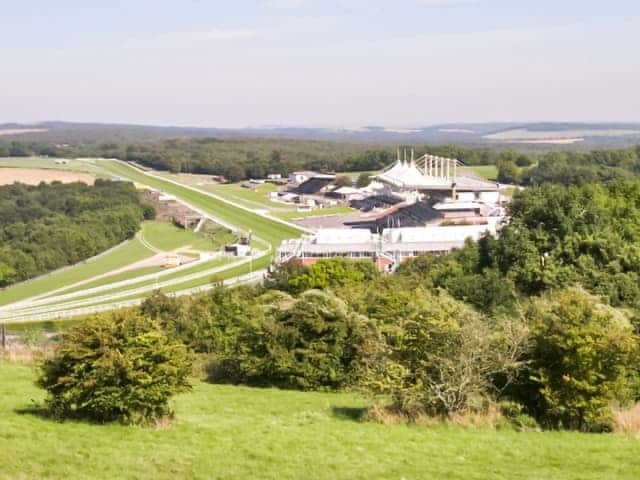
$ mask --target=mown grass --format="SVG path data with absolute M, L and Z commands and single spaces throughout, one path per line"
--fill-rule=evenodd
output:
M 153 255 L 151 251 L 141 244 L 138 239 L 132 239 L 103 255 L 41 277 L 11 286 L 0 292 L 0 306 L 37 295 L 87 279 L 125 266 Z
M 497 179 L 498 171 L 497 167 L 494 165 L 479 165 L 475 166 L 461 167 L 458 172 L 461 174 L 466 171 L 472 172 L 481 177 L 491 181 L 495 181 Z
M 162 430 L 72 422 L 60 423 L 35 414 L 32 407 L 43 399 L 43 393 L 34 386 L 35 373 L 32 367 L 0 362 L 0 446 L 0 478 L 113 479 L 301 479 L 511 479 L 560 479 L 564 480 L 637 479 L 640 474 L 640 442 L 635 438 L 619 435 L 590 435 L 564 432 L 528 433 L 483 428 L 435 427 L 378 424 L 361 421 L 359 415 L 368 402 L 354 394 L 308 393 L 230 386 L 210 385 L 195 380 L 193 392 L 179 396 L 172 402 L 176 412 L 174 424 Z
M 150 267 L 144 267 L 125 271 L 117 274 L 109 275 L 100 279 L 83 284 L 79 286 L 60 291 L 59 294 L 66 294 L 106 285 L 132 279 L 154 273 L 162 272 L 165 268 L 161 266 L 152 266 Z
M 154 177 L 145 174 L 129 166 L 118 162 L 104 161 L 100 165 L 114 174 L 171 194 L 209 213 L 219 219 L 233 225 L 246 232 L 250 230 L 256 235 L 269 242 L 272 246 L 277 247 L 283 239 L 298 237 L 302 232 L 298 229 L 274 221 L 252 212 L 234 206 L 200 192 Z
M 152 294 L 150 292 L 131 295 L 127 295 L 128 291 L 134 289 L 147 286 L 151 286 L 157 283 L 177 279 L 192 274 L 198 273 L 212 268 L 224 266 L 235 259 L 232 257 L 219 257 L 214 259 L 183 270 L 175 271 L 168 274 L 145 280 L 141 280 L 124 286 L 115 286 L 111 288 L 106 288 L 101 292 L 79 295 L 73 298 L 49 304 L 49 311 L 59 311 L 66 308 L 63 303 L 74 301 L 87 300 L 98 296 L 109 295 L 115 295 L 112 300 L 90 303 L 86 305 L 100 305 L 138 298 L 144 298 Z M 203 276 L 188 282 L 196 286 L 205 285 L 211 282 L 210 276 Z M 79 288 L 80 292 L 85 288 Z
M 188 246 L 195 250 L 204 251 L 216 251 L 222 246 L 210 236 L 204 233 L 195 233 L 194 231 L 181 228 L 168 221 L 149 221 L 142 224 L 142 234 L 144 239 L 155 248 L 164 251 L 171 251 Z M 234 238 L 230 235 L 230 239 Z
M 340 214 L 347 214 L 356 211 L 352 208 L 348 207 L 329 207 L 315 210 L 299 212 L 298 211 L 292 212 L 279 212 L 274 215 L 280 218 L 288 220 L 300 218 L 316 217 Z
M 203 191 L 213 193 L 222 197 L 251 209 L 260 209 L 275 210 L 292 209 L 292 206 L 272 201 L 268 198 L 268 194 L 278 189 L 277 185 L 266 182 L 257 186 L 254 190 L 242 187 L 242 183 L 222 184 L 204 183 L 211 176 L 207 175 L 187 174 L 175 174 L 167 172 L 153 172 L 164 178 L 170 179 L 193 187 Z
M 43 169 L 48 169 L 64 171 L 79 172 L 87 173 L 95 175 L 96 177 L 107 178 L 112 176 L 96 165 L 87 161 L 68 159 L 66 165 L 55 163 L 56 158 L 36 157 L 5 157 L 0 159 L 0 167 L 24 168 Z
M 209 186 L 207 190 L 231 200 L 235 200 L 250 208 L 263 208 L 271 210 L 276 210 L 289 209 L 293 208 L 292 206 L 277 202 L 272 201 L 268 198 L 268 194 L 277 190 L 277 186 L 269 183 L 265 183 L 258 186 L 254 189 L 243 188 L 240 184 L 229 184 Z

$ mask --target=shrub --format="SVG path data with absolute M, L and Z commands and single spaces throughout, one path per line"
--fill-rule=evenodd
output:
M 379 363 L 373 364 L 367 377 L 367 385 L 376 393 L 391 395 L 394 410 L 415 418 L 423 414 L 446 417 L 456 413 L 483 410 L 500 390 L 510 383 L 521 366 L 519 359 L 527 344 L 527 331 L 519 325 L 507 322 L 495 325 L 463 303 L 454 299 L 444 292 L 434 294 L 424 291 L 416 291 L 413 299 L 407 306 L 405 318 L 395 330 L 387 330 L 386 344 Z
M 233 340 L 219 348 L 210 367 L 211 380 L 260 385 L 266 385 L 305 390 L 325 388 L 332 389 L 344 387 L 355 383 L 362 360 L 374 331 L 364 317 L 357 315 L 341 300 L 331 293 L 311 290 L 294 299 L 283 294 L 270 292 L 256 300 L 257 307 L 251 316 L 226 327 L 237 329 L 229 335 Z
M 527 384 L 520 394 L 532 413 L 546 426 L 592 431 L 610 430 L 611 426 L 611 412 L 608 404 L 614 400 L 621 400 L 620 393 L 629 389 L 638 345 L 630 322 L 624 312 L 601 304 L 598 299 L 579 288 L 570 288 L 547 295 L 536 301 L 527 313 L 532 328 L 534 347 L 531 353 L 531 372 Z
M 330 289 L 349 286 L 358 285 L 378 277 L 379 273 L 371 261 L 355 261 L 343 258 L 335 257 L 337 258 L 321 260 L 307 268 L 297 276 L 290 278 L 289 283 L 290 290 L 294 292 L 299 292 L 311 289 Z
M 64 334 L 52 357 L 42 363 L 38 385 L 48 391 L 46 404 L 50 413 L 58 419 L 84 419 L 101 423 L 117 421 L 127 424 L 147 424 L 171 413 L 168 403 L 171 396 L 189 389 L 190 360 L 183 343 L 169 340 L 156 322 L 146 317 L 129 312 L 123 312 L 111 315 L 100 315 L 82 322 Z

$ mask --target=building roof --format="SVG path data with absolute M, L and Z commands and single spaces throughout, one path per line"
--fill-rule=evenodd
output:
M 498 184 L 487 180 L 466 175 L 463 176 L 458 176 L 456 180 L 456 189 L 459 190 L 486 191 L 498 191 Z
M 375 176 L 376 179 L 390 184 L 396 187 L 418 189 L 441 188 L 451 187 L 451 181 L 447 179 L 443 178 L 424 175 L 419 171 L 414 162 L 409 163 L 398 160 L 391 168 Z
M 476 210 L 481 208 L 483 206 L 479 202 L 467 201 L 447 201 L 443 202 L 439 202 L 432 206 L 437 210 L 447 211 L 470 210 Z
M 294 175 L 314 175 L 317 173 L 313 171 L 295 171 L 291 173 Z
M 490 223 L 481 225 L 449 226 L 434 226 L 407 228 L 392 228 L 383 230 L 383 237 L 386 242 L 393 243 L 420 243 L 437 242 L 441 243 L 448 242 L 464 242 L 468 237 L 477 240 L 487 233 L 495 234 L 495 224 L 491 225 Z
M 494 191 L 498 188 L 496 183 L 477 177 L 466 174 L 455 176 L 455 182 L 450 178 L 445 178 L 428 175 L 420 171 L 414 162 L 406 162 L 398 160 L 394 165 L 383 172 L 373 177 L 378 180 L 399 188 L 418 190 L 441 190 L 452 189 L 454 182 L 458 190 L 485 191 Z
M 357 194 L 361 193 L 361 190 L 356 188 L 345 186 L 333 190 L 334 193 L 336 193 L 344 195 L 348 195 Z
M 319 229 L 316 233 L 314 239 L 314 244 L 357 244 L 371 242 L 373 241 L 373 235 L 369 230 L 363 229 Z

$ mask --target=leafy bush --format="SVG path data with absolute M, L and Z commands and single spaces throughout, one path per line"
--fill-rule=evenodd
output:
M 379 363 L 373 365 L 366 382 L 374 392 L 391 395 L 394 409 L 414 418 L 422 414 L 445 416 L 460 412 L 481 410 L 511 381 L 522 366 L 519 359 L 527 345 L 527 330 L 521 326 L 511 323 L 492 324 L 484 317 L 461 302 L 454 299 L 444 292 L 434 294 L 426 291 L 416 291 L 413 300 L 407 305 L 405 318 L 395 331 L 387 330 L 386 346 Z
M 126 311 L 111 315 L 99 315 L 80 323 L 64 334 L 52 357 L 43 361 L 38 385 L 48 391 L 47 406 L 50 413 L 58 419 L 84 419 L 101 423 L 117 421 L 127 424 L 146 424 L 171 413 L 168 403 L 171 396 L 189 389 L 190 359 L 183 344 L 169 339 L 156 322 L 146 317 Z
M 331 259 L 321 260 L 307 268 L 303 272 L 297 276 L 293 277 L 289 280 L 289 291 L 298 292 L 311 289 L 322 289 L 342 287 L 353 285 L 358 285 L 377 277 L 379 273 L 371 261 L 354 261 L 338 257 Z
M 236 343 L 227 345 L 216 357 L 211 367 L 214 381 L 231 381 L 257 385 L 266 385 L 305 390 L 345 387 L 354 383 L 371 338 L 376 334 L 365 318 L 352 312 L 344 302 L 331 293 L 311 290 L 304 293 L 296 300 L 278 293 L 279 299 L 274 299 L 271 293 L 257 300 L 260 306 L 253 316 L 235 325 L 240 327 Z
M 243 287 L 235 289 L 218 288 L 207 294 L 189 299 L 173 299 L 158 295 L 147 300 L 142 308 L 143 313 L 159 320 L 164 326 L 196 351 L 209 357 L 208 375 L 211 381 L 257 385 L 267 385 L 297 389 L 341 388 L 355 382 L 361 363 L 375 331 L 364 316 L 358 315 L 333 293 L 314 290 L 307 291 L 296 298 L 286 293 L 274 290 L 263 292 L 258 288 Z
M 528 385 L 520 390 L 522 400 L 533 414 L 546 426 L 593 431 L 609 430 L 611 421 L 609 402 L 624 400 L 619 393 L 629 389 L 630 369 L 634 368 L 638 346 L 630 321 L 623 312 L 601 304 L 598 299 L 578 288 L 572 288 L 550 294 L 535 302 L 528 312 L 534 346 L 531 353 L 531 373 L 528 379 Z

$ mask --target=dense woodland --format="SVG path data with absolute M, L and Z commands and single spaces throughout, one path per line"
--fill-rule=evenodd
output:
M 614 150 L 596 150 L 588 152 L 550 152 L 536 157 L 511 154 L 503 154 L 501 159 L 497 164 L 499 168 L 498 180 L 505 183 L 512 183 L 530 186 L 548 183 L 558 183 L 564 185 L 578 185 L 590 183 L 606 183 L 616 180 L 637 178 L 640 173 L 640 145 L 633 148 Z
M 148 207 L 141 205 L 136 191 L 131 183 L 96 180 L 95 185 L 91 186 L 79 183 L 65 184 L 57 182 L 35 186 L 19 184 L 0 186 L 0 287 L 31 278 L 58 268 L 79 262 L 104 251 L 131 237 L 136 233 L 145 214 L 153 216 Z

